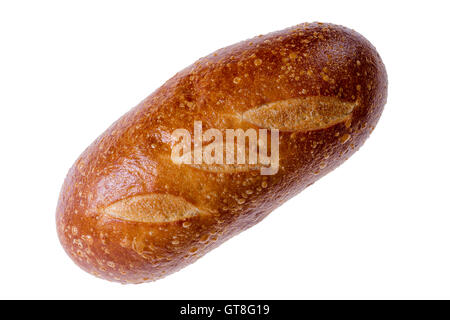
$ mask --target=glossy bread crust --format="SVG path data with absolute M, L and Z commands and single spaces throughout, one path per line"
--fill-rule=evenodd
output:
M 193 262 L 226 240 L 259 222 L 273 210 L 343 162 L 359 148 L 375 127 L 387 99 L 387 75 L 381 59 L 373 46 L 363 37 L 354 31 L 338 25 L 316 23 L 305 23 L 284 30 L 253 38 L 219 50 L 200 60 L 180 72 L 116 122 L 87 148 L 71 168 L 63 185 L 57 208 L 56 219 L 59 238 L 65 250 L 81 268 L 99 277 L 124 283 L 137 283 L 156 280 L 176 271 Z M 169 158 L 175 142 L 170 135 L 175 129 L 183 128 L 193 133 L 193 121 L 202 121 L 204 130 L 215 128 L 224 131 L 228 128 L 279 128 L 280 170 L 274 175 L 261 175 L 258 168 L 245 167 L 176 164 Z

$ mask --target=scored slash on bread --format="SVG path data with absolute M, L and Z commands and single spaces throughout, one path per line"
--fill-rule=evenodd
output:
M 307 131 L 325 129 L 340 122 L 350 120 L 352 111 L 358 104 L 358 102 L 346 102 L 334 97 L 312 96 L 310 97 L 295 98 L 269 103 L 247 111 L 243 115 L 243 119 L 260 127 L 264 128 L 277 129 L 283 131 Z

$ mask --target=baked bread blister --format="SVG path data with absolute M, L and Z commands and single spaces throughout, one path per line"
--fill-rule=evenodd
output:
M 387 76 L 383 62 L 374 47 L 357 32 L 338 25 L 322 23 L 305 23 L 284 30 L 253 38 L 216 51 L 178 73 L 138 105 L 118 120 L 86 149 L 71 168 L 64 182 L 57 207 L 56 220 L 59 238 L 68 255 L 83 269 L 101 278 L 122 283 L 138 283 L 160 279 L 190 264 L 231 237 L 261 221 L 273 210 L 342 163 L 362 145 L 376 125 L 387 99 Z M 229 129 L 267 134 L 267 155 L 277 154 L 276 167 L 263 174 L 275 159 L 254 163 L 215 163 L 195 161 L 195 150 L 189 156 L 189 161 L 174 161 L 173 150 L 180 143 L 173 133 L 179 128 L 195 137 L 197 133 L 194 123 L 200 123 L 202 132 L 213 129 L 225 137 Z M 220 143 L 225 154 L 238 140 Z M 199 142 L 206 151 L 211 141 L 203 139 Z

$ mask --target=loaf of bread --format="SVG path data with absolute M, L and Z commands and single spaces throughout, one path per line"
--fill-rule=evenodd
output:
M 373 46 L 357 32 L 338 25 L 319 23 L 305 23 L 284 30 L 253 38 L 219 50 L 201 59 L 178 73 L 152 94 L 118 120 L 86 149 L 71 168 L 64 182 L 57 207 L 56 221 L 59 238 L 66 252 L 80 267 L 98 277 L 123 283 L 138 283 L 157 280 L 192 263 L 228 239 L 261 221 L 273 210 L 335 168 L 358 150 L 374 128 L 381 114 L 387 98 L 387 76 L 383 62 Z M 182 159 L 173 157 L 173 150 L 180 142 L 174 131 L 196 135 L 195 123 L 200 124 L 202 132 L 212 129 L 224 135 L 231 129 L 253 130 L 271 142 L 265 146 L 267 155 L 277 155 L 276 159 L 243 163 L 202 161 L 202 154 L 195 151 Z M 198 144 L 206 150 L 212 137 L 201 136 L 187 142 L 187 146 Z M 223 143 L 225 152 L 239 140 L 234 138 Z M 220 155 L 216 148 L 213 155 Z

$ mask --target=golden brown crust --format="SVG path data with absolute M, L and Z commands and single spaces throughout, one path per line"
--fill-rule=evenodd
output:
M 359 34 L 344 27 L 330 24 L 304 24 L 241 42 L 219 50 L 181 71 L 137 106 L 117 121 L 82 154 L 70 170 L 63 186 L 58 204 L 56 218 L 58 234 L 63 247 L 76 263 L 88 272 L 103 278 L 124 283 L 137 283 L 159 279 L 191 263 L 229 238 L 259 222 L 271 211 L 340 164 L 359 148 L 376 125 L 387 98 L 387 78 L 384 66 L 374 47 Z M 194 121 L 202 121 L 203 129 L 216 128 L 223 131 L 228 128 L 280 128 L 280 166 L 277 175 L 262 176 L 255 166 L 241 167 L 176 164 L 169 159 L 174 142 L 170 135 L 175 129 L 184 128 L 192 133 Z

